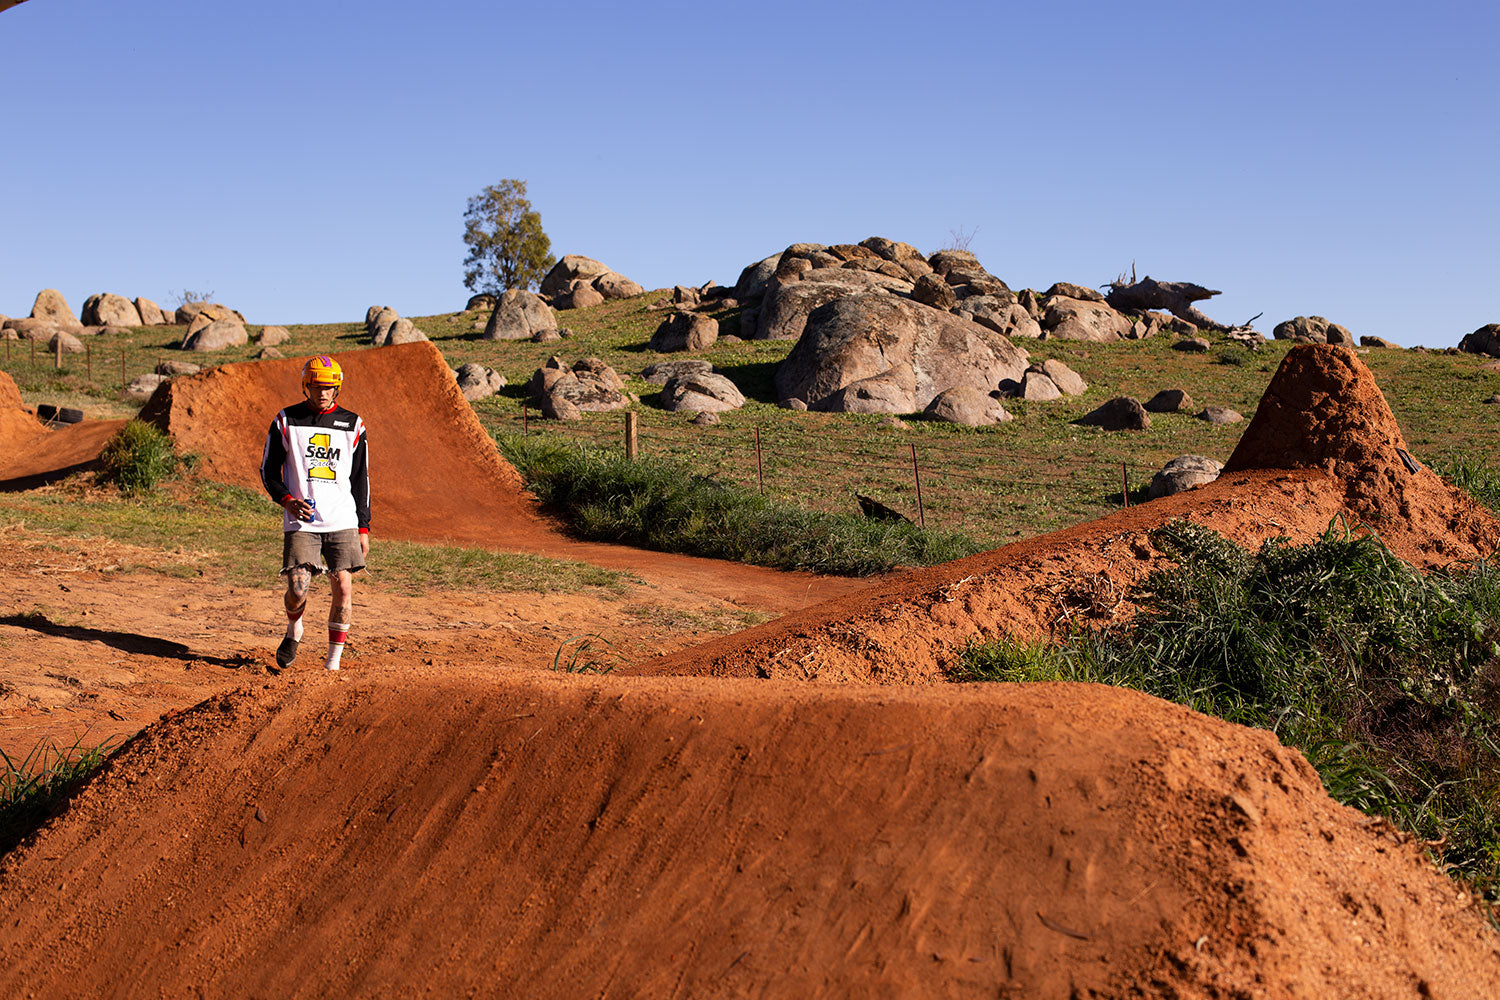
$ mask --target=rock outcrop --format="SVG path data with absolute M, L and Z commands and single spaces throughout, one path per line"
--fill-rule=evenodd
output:
M 584 308 L 601 304 L 605 301 L 643 294 L 644 290 L 641 285 L 619 274 L 601 262 L 581 255 L 564 255 L 543 279 L 540 286 L 541 295 L 559 309 Z
M 555 316 L 546 302 L 537 294 L 512 288 L 500 296 L 483 332 L 483 340 L 521 340 L 530 339 L 537 333 L 544 330 L 556 330 L 557 326 Z

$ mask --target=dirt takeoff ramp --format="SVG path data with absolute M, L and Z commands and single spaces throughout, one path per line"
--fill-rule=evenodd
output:
M 767 677 L 904 684 L 940 680 L 945 665 L 969 643 L 1007 636 L 1033 638 L 1065 631 L 1080 621 L 1095 626 L 1129 617 L 1129 589 L 1170 561 L 1152 544 L 1148 532 L 1176 518 L 1187 518 L 1252 548 L 1273 535 L 1304 543 L 1322 534 L 1336 516 L 1375 529 L 1395 554 L 1422 568 L 1486 556 L 1500 548 L 1500 522 L 1473 499 L 1425 467 L 1405 465 L 1402 434 L 1372 375 L 1351 350 L 1305 345 L 1289 351 L 1219 480 L 1206 486 L 1124 510 L 1105 518 L 957 561 L 885 579 L 854 595 L 822 603 L 763 625 L 638 667 L 642 672 Z
M 39 422 L 32 411 L 24 406 L 22 398 L 14 382 L 6 372 L 0 372 L 0 490 L 30 489 L 93 465 L 106 444 L 124 424 L 124 420 L 90 421 L 50 428 Z
M 0 865 L 0 996 L 400 996 L 653 997 L 1500 996 L 1499 940 L 1420 854 L 1328 799 L 1304 760 L 1269 737 L 1120 689 L 1051 685 L 893 691 L 728 681 L 530 675 L 488 683 L 315 677 L 231 693 L 149 728 L 50 825 Z

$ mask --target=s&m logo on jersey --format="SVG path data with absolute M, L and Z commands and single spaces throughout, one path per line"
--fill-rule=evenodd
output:
M 341 455 L 341 449 L 331 447 L 330 435 L 326 433 L 318 433 L 310 436 L 304 456 L 307 460 L 308 476 L 311 479 L 336 481 L 337 477 L 335 465 Z

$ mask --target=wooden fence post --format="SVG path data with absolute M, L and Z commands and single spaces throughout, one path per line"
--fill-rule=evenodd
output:
M 911 456 L 916 492 L 916 496 L 920 527 L 925 528 L 925 516 L 923 506 L 917 455 L 914 443 L 910 443 Z
M 625 418 L 625 446 L 627 460 L 634 462 L 637 458 L 638 442 L 638 414 L 634 411 L 626 411 Z
M 1123 506 L 1127 509 L 1130 505 L 1128 490 L 1128 480 L 1126 462 L 1121 461 L 1122 491 Z
M 54 352 L 55 357 L 54 360 L 56 370 L 61 370 L 62 366 L 63 342 L 60 333 L 54 337 L 54 343 L 55 347 Z
M 757 474 L 759 490 L 763 492 L 764 488 L 762 450 L 759 425 L 754 426 L 754 441 L 757 469 Z

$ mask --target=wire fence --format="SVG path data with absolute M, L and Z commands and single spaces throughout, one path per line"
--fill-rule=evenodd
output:
M 665 454 L 689 459 L 692 466 L 726 482 L 824 506 L 847 499 L 847 491 L 867 495 L 909 514 L 911 520 L 931 525 L 935 512 L 944 528 L 974 528 L 976 519 L 992 516 L 997 503 L 1011 509 L 1057 504 L 1066 495 L 1078 506 L 1097 510 L 1130 505 L 1159 467 L 1110 458 L 1049 460 L 1050 474 L 1039 474 L 1034 467 L 1016 467 L 999 437 L 979 436 L 971 443 L 951 439 L 897 442 L 863 439 L 777 424 L 702 427 L 640 421 L 634 412 L 580 421 L 541 420 L 535 410 L 524 409 L 515 415 L 497 416 L 492 422 L 501 433 L 546 435 L 627 454 Z M 837 478 L 839 488 L 830 490 L 830 480 Z

